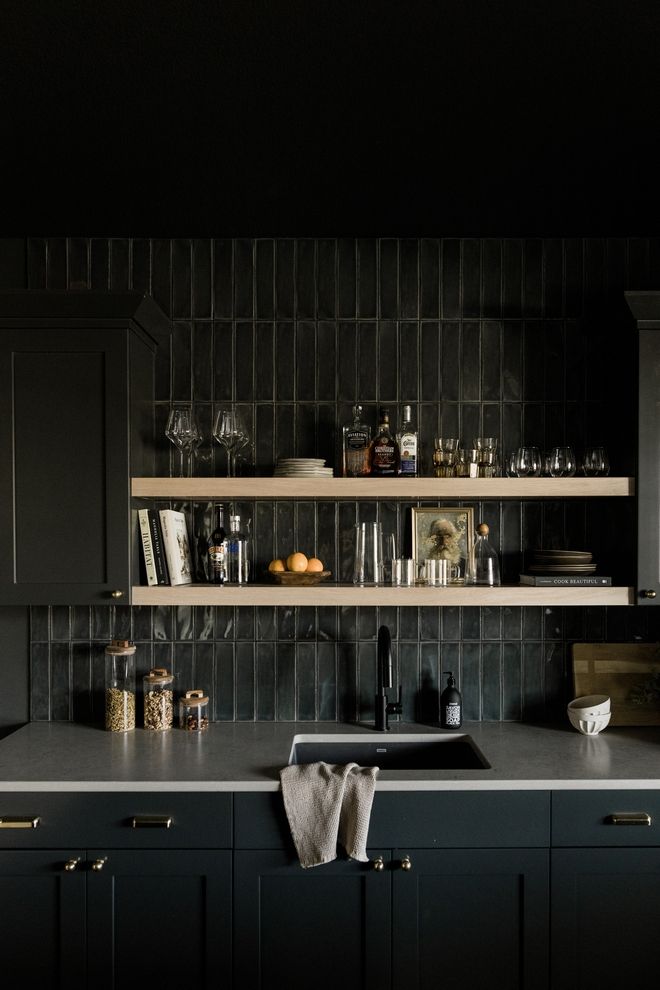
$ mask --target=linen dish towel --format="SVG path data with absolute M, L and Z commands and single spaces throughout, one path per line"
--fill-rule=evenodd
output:
M 361 767 L 355 763 L 340 765 L 318 762 L 284 767 L 280 772 L 281 783 L 285 808 L 292 836 L 301 866 L 307 868 L 327 863 L 337 858 L 337 842 L 341 844 L 350 858 L 367 863 L 366 845 L 378 767 Z

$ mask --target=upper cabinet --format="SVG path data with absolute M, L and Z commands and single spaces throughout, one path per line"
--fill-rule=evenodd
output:
M 0 475 L 0 604 L 96 604 L 130 601 L 131 520 L 130 503 L 130 476 L 153 474 L 154 355 L 159 342 L 171 333 L 169 321 L 151 298 L 138 293 L 52 292 L 18 292 L 0 295 L 0 454 L 4 468 Z
M 638 534 L 636 602 L 643 605 L 660 604 L 660 291 L 629 291 L 624 295 L 636 321 L 638 330 L 639 364 L 638 419 L 637 508 Z

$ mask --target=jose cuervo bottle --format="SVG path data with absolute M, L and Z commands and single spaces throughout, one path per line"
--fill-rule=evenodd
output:
M 403 421 L 397 435 L 400 462 L 399 475 L 403 477 L 416 477 L 418 470 L 418 435 L 412 424 L 411 406 L 406 404 L 403 408 Z

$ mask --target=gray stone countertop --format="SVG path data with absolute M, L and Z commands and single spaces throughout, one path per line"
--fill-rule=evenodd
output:
M 138 729 L 125 734 L 113 734 L 100 727 L 68 723 L 31 722 L 0 741 L 0 791 L 273 791 L 279 789 L 279 770 L 287 764 L 293 735 L 362 735 L 371 740 L 388 739 L 402 733 L 442 733 L 437 726 L 393 723 L 390 734 L 377 734 L 367 725 L 332 723 L 212 723 L 205 732 L 194 734 L 175 729 L 160 734 Z M 470 770 L 380 771 L 376 789 L 383 790 L 660 789 L 660 728 L 609 728 L 596 737 L 583 736 L 568 725 L 482 722 L 470 722 L 453 734 L 467 733 L 491 765 L 489 769 Z

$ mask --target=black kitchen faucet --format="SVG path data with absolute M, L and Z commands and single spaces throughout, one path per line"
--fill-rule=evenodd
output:
M 388 701 L 387 689 L 393 687 L 393 670 L 390 632 L 386 625 L 380 625 L 378 632 L 377 663 L 377 692 L 375 696 L 375 729 L 381 731 L 389 730 L 388 716 L 392 714 L 402 714 L 402 689 L 400 683 L 398 690 L 398 701 L 394 702 Z

